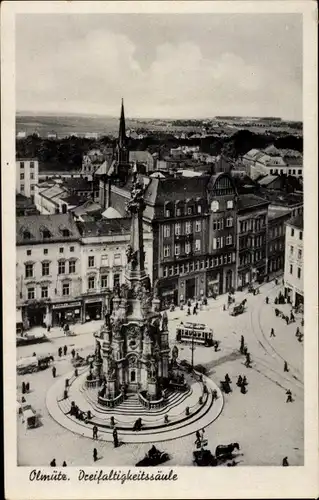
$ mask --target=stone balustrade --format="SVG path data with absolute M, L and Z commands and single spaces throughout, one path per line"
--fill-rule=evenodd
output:
M 138 393 L 139 400 L 141 404 L 145 407 L 149 409 L 155 409 L 163 407 L 165 403 L 165 399 L 163 397 L 158 400 L 147 400 L 147 399 L 143 397 L 141 393 Z
M 108 398 L 100 396 L 98 396 L 98 403 L 99 403 L 103 406 L 113 408 L 123 402 L 125 397 L 123 393 L 120 393 L 119 395 L 114 398 Z

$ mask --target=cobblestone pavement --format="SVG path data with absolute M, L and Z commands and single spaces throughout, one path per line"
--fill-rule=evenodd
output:
M 219 418 L 204 430 L 212 453 L 218 444 L 239 442 L 242 450 L 237 458 L 238 465 L 280 465 L 286 455 L 291 465 L 303 465 L 303 345 L 294 337 L 297 326 L 301 328 L 300 319 L 289 325 L 275 317 L 273 300 L 281 288 L 272 282 L 262 286 L 260 295 L 253 296 L 244 292 L 236 293 L 236 301 L 247 297 L 247 312 L 234 318 L 222 309 L 228 297 L 222 296 L 210 301 L 207 307 L 196 316 L 186 317 L 185 311 L 176 310 L 169 313 L 170 344 L 174 346 L 176 325 L 182 320 L 202 322 L 213 328 L 215 338 L 221 340 L 220 351 L 216 352 L 211 348 L 195 347 L 195 362 L 206 366 L 210 378 L 217 383 L 228 373 L 232 380 L 233 392 L 225 396 L 225 403 L 223 411 Z M 65 430 L 50 417 L 45 406 L 46 392 L 53 382 L 51 369 L 27 376 L 17 376 L 18 391 L 21 395 L 21 380 L 30 381 L 32 392 L 26 397 L 41 416 L 41 427 L 27 431 L 18 416 L 18 460 L 20 465 L 47 465 L 54 457 L 60 465 L 65 459 L 68 465 L 94 465 L 92 454 L 94 446 L 98 449 L 100 458 L 96 465 L 134 465 L 149 448 L 149 444 L 124 444 L 114 450 L 112 443 L 94 441 Z M 92 334 L 99 326 L 91 324 L 91 330 L 68 338 L 52 338 L 50 343 L 18 348 L 17 357 L 43 352 L 56 353 L 59 346 L 66 344 L 80 350 L 85 354 L 92 352 L 94 343 Z M 195 435 L 158 443 L 158 447 L 172 455 L 167 465 L 192 465 Z M 252 359 L 252 368 L 245 368 L 243 357 L 239 356 L 238 351 L 241 334 L 245 337 Z M 70 355 L 55 360 L 58 377 L 70 371 Z M 246 375 L 249 384 L 247 394 L 243 395 L 235 384 L 238 374 Z M 179 345 L 179 359 L 191 359 L 190 347 Z M 291 389 L 294 403 L 286 403 L 286 389 Z M 286 315 L 290 309 L 288 305 L 278 306 Z M 289 373 L 283 371 L 284 360 L 288 363 Z M 269 337 L 272 326 L 275 330 L 276 338 Z M 265 303 L 266 294 L 270 300 L 270 305 Z M 75 325 L 75 331 L 81 325 Z

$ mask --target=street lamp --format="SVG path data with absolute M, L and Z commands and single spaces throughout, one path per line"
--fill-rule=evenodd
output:
M 194 335 L 195 331 L 193 327 L 192 333 L 192 337 L 191 350 L 191 366 L 193 371 L 194 365 L 194 352 L 195 348 L 194 339 Z

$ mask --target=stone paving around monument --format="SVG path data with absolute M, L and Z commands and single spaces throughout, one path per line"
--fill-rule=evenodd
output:
M 232 392 L 224 396 L 224 405 L 222 413 L 214 422 L 205 427 L 205 436 L 213 453 L 217 445 L 239 442 L 242 454 L 236 459 L 239 465 L 281 465 L 283 456 L 288 456 L 290 465 L 303 465 L 303 343 L 298 342 L 295 333 L 297 326 L 302 330 L 299 316 L 295 322 L 288 325 L 281 319 L 275 317 L 273 299 L 282 287 L 271 282 L 261 287 L 261 294 L 254 296 L 236 291 L 236 301 L 247 297 L 247 312 L 235 318 L 222 308 L 228 298 L 224 296 L 209 300 L 208 306 L 196 316 L 186 317 L 186 311 L 168 312 L 171 348 L 175 343 L 175 327 L 181 321 L 199 321 L 213 328 L 215 338 L 221 341 L 219 353 L 212 348 L 196 347 L 194 354 L 195 363 L 206 367 L 209 377 L 218 385 L 227 372 L 232 380 Z M 126 443 L 119 432 L 119 441 L 125 442 L 118 448 L 114 449 L 112 443 L 104 441 L 94 441 L 89 437 L 81 436 L 65 429 L 51 418 L 46 407 L 47 393 L 55 382 L 50 369 L 30 375 L 17 377 L 18 392 L 21 396 L 21 381 L 30 381 L 31 391 L 26 398 L 40 414 L 41 426 L 27 431 L 18 416 L 18 465 L 47 465 L 55 457 L 58 465 L 64 460 L 70 465 L 93 465 L 92 451 L 96 445 L 100 457 L 98 465 L 134 465 L 149 449 L 150 443 Z M 31 355 L 34 351 L 38 353 L 50 352 L 54 353 L 58 377 L 64 380 L 71 368 L 70 355 L 58 359 L 57 350 L 60 345 L 68 344 L 70 351 L 72 345 L 85 356 L 93 351 L 93 331 L 98 330 L 97 325 L 86 325 L 90 332 L 67 338 L 53 338 L 51 342 L 17 349 L 17 357 Z M 158 447 L 172 456 L 166 465 L 192 465 L 195 435 L 191 434 L 159 443 Z M 252 368 L 245 368 L 244 357 L 239 355 L 238 351 L 241 334 L 245 337 L 252 359 Z M 248 382 L 248 392 L 244 396 L 236 385 L 238 374 L 246 375 Z M 191 360 L 191 347 L 178 345 L 180 359 Z M 292 390 L 293 403 L 286 403 L 286 389 Z M 287 313 L 291 310 L 287 304 L 279 308 Z M 276 337 L 269 338 L 271 327 L 275 330 Z M 289 372 L 284 372 L 284 361 L 288 362 Z M 267 295 L 271 304 L 264 303 Z M 198 429 L 202 428 L 198 421 Z

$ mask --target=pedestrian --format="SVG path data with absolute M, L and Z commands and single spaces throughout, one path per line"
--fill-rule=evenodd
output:
M 75 355 L 75 349 L 73 348 L 71 352 L 72 359 L 74 359 Z
M 25 394 L 26 392 L 26 385 L 24 381 L 22 383 L 22 394 Z
M 219 341 L 215 341 L 214 344 L 214 352 L 218 352 L 219 348 L 218 350 L 219 347 L 219 343 L 221 343 Z
M 271 328 L 270 337 L 275 337 L 274 328 Z
M 300 335 L 300 331 L 299 327 L 297 327 L 295 336 L 298 337 Z
M 290 320 L 291 322 L 295 322 L 295 318 L 293 313 L 291 310 L 290 316 Z
M 114 427 L 113 432 L 113 440 L 114 446 L 115 448 L 119 446 L 118 435 L 116 427 Z
M 243 380 L 241 375 L 239 375 L 237 380 L 236 385 L 239 387 L 241 387 L 242 383 Z
M 285 316 L 285 320 L 287 325 L 289 325 L 289 317 L 287 316 Z
M 244 386 L 248 385 L 247 379 L 245 375 L 242 380 L 242 385 L 246 385 Z
M 247 392 L 246 386 L 243 384 L 240 386 L 240 389 L 242 394 L 246 394 Z
M 63 399 L 67 399 L 68 397 L 68 391 L 69 390 L 65 389 L 64 390 L 63 396 L 64 395 Z
M 66 467 L 67 465 L 66 461 L 63 461 L 62 467 Z
M 190 298 L 187 303 L 187 305 L 190 309 L 191 306 L 191 303 Z
M 48 325 L 47 328 L 47 332 L 50 333 L 51 325 Z
M 62 357 L 62 347 L 59 347 L 58 352 L 58 356 L 61 357 Z
M 269 305 L 269 300 L 268 295 L 265 300 L 267 305 L 268 303 Z
M 193 310 L 193 315 L 197 315 L 196 305 L 195 307 L 194 305 Z
M 231 383 L 231 380 L 227 372 L 225 376 L 225 380 L 227 383 Z
M 197 430 L 196 433 L 196 439 L 195 443 L 198 442 L 200 443 L 201 439 L 201 435 L 199 430 Z
M 64 345 L 63 352 L 64 352 L 64 356 L 66 356 L 67 352 L 67 345 Z
M 78 370 L 79 369 L 75 368 L 74 373 L 74 377 L 78 377 Z
M 69 386 L 69 379 L 65 379 L 65 388 L 68 388 Z
M 188 307 L 187 312 L 187 316 L 191 315 L 191 312 L 190 307 Z
M 212 401 L 217 400 L 218 398 L 218 394 L 216 389 L 215 388 L 212 392 Z
M 245 365 L 247 368 L 250 367 L 251 367 L 251 360 L 250 353 L 247 352 L 246 356 L 246 360 Z
M 25 386 L 25 389 L 27 393 L 30 391 L 30 384 L 28 381 Z
M 243 354 L 246 356 L 248 352 L 248 350 L 247 346 L 244 346 L 243 349 Z
M 284 458 L 282 462 L 282 466 L 289 466 L 288 459 L 288 457 L 284 457 Z
M 304 318 L 302 318 L 301 321 L 301 325 L 303 328 L 304 324 Z
M 289 390 L 287 390 L 286 393 L 287 396 L 286 403 L 291 402 L 293 402 L 292 395 L 291 391 Z
M 93 432 L 93 439 L 96 440 L 98 435 L 98 427 L 95 425 L 94 425 L 92 430 Z
M 56 467 L 56 459 L 54 459 L 50 462 L 50 466 L 52 467 Z
M 289 372 L 287 360 L 286 362 L 285 360 L 284 365 L 284 372 Z
M 245 336 L 241 335 L 240 348 L 240 352 L 243 354 L 245 344 L 244 343 L 244 337 Z
M 226 311 L 226 305 L 224 303 L 223 307 L 223 311 Z
M 54 365 L 52 368 L 52 375 L 54 379 L 56 376 L 56 368 Z
M 98 453 L 96 448 L 94 448 L 93 451 L 93 458 L 94 462 L 96 462 L 98 458 L 96 457 L 98 457 Z

